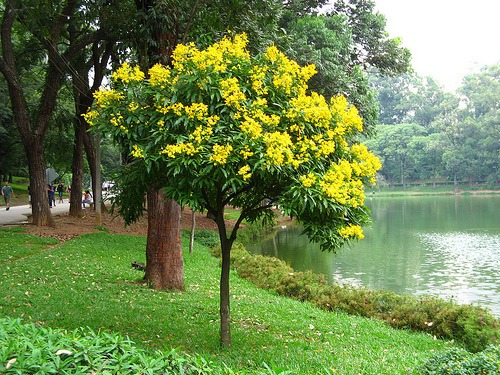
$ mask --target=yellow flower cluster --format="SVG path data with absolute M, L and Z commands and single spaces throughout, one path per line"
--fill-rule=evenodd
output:
M 352 105 L 348 104 L 347 99 L 341 95 L 342 96 L 332 97 L 330 105 L 331 111 L 336 114 L 337 118 L 337 126 L 335 129 L 335 133 L 340 136 L 350 132 L 354 129 L 360 132 L 363 130 L 362 120 L 360 116 L 356 107 Z
M 343 159 L 338 163 L 333 165 L 323 176 L 320 182 L 320 185 L 323 193 L 329 198 L 334 200 L 340 204 L 344 205 L 348 205 L 352 207 L 358 207 L 364 203 L 364 194 L 362 181 L 354 176 L 352 165 L 347 160 Z
M 293 145 L 291 137 L 288 133 L 284 132 L 275 131 L 264 134 L 263 139 L 266 146 L 266 159 L 267 164 L 276 166 L 280 166 L 284 164 L 291 163 L 293 159 L 293 154 L 292 149 Z
M 132 112 L 136 111 L 139 107 L 139 105 L 132 101 L 132 102 L 129 103 L 128 108 L 130 112 Z
M 103 89 L 105 88 L 100 88 L 99 90 L 95 91 L 93 95 L 96 101 L 97 106 L 101 108 L 105 108 L 117 101 L 124 99 L 124 94 L 113 89 L 109 90 Z
M 224 145 L 215 144 L 212 149 L 213 154 L 210 156 L 209 160 L 214 162 L 214 165 L 222 165 L 226 164 L 227 160 L 227 159 L 233 148 L 232 146 L 228 144 Z
M 116 81 L 122 80 L 124 83 L 128 83 L 131 81 L 142 81 L 145 77 L 144 73 L 140 69 L 138 66 L 132 67 L 125 61 L 112 75 L 113 80 Z
M 137 145 L 133 145 L 133 151 L 132 149 L 131 154 L 133 157 L 140 158 L 144 158 L 144 150 Z
M 112 125 L 119 128 L 126 133 L 128 133 L 128 129 L 123 125 L 123 117 L 118 111 L 115 115 L 115 113 L 111 113 L 110 118 L 110 120 L 109 120 Z
M 289 59 L 274 46 L 271 46 L 266 49 L 265 58 L 270 62 L 277 65 L 276 69 L 273 76 L 273 85 L 277 88 L 281 88 L 287 94 L 291 94 L 292 87 L 296 89 L 298 93 L 305 94 L 307 87 L 307 81 L 317 72 L 314 65 L 309 65 L 302 68 L 294 61 Z
M 192 106 L 184 106 L 184 110 L 189 119 L 192 119 L 203 120 L 208 113 L 208 107 L 206 104 L 202 103 L 194 103 L 190 105 Z
M 221 72 L 226 71 L 231 59 L 237 59 L 250 60 L 250 56 L 246 48 L 249 41 L 245 33 L 236 35 L 231 39 L 224 37 L 221 41 L 210 46 L 201 52 L 191 43 L 187 45 L 178 45 L 173 53 L 173 67 L 180 72 L 184 71 L 186 66 L 192 62 L 198 70 L 204 71 L 211 70 L 215 72 Z
M 344 238 L 346 239 L 351 238 L 355 238 L 360 239 L 364 238 L 364 236 L 362 228 L 358 225 L 349 224 L 348 226 L 343 227 L 338 230 L 339 235 Z
M 240 86 L 239 86 L 237 78 L 234 77 L 223 80 L 221 80 L 220 85 L 222 92 L 222 96 L 225 100 L 226 106 L 233 106 L 238 109 L 241 108 L 241 102 L 245 100 L 246 98 L 245 94 L 241 90 Z
M 100 113 L 95 110 L 90 110 L 83 114 L 82 115 L 82 116 L 88 124 L 92 126 L 96 124 L 94 124 L 94 119 L 98 117 Z
M 204 140 L 209 140 L 213 132 L 213 128 L 210 126 L 202 127 L 204 126 L 200 125 L 191 133 L 189 137 L 193 140 L 199 144 Z
M 353 155 L 358 161 L 352 163 L 353 169 L 358 176 L 362 176 L 369 177 L 371 185 L 375 185 L 376 182 L 375 177 L 376 173 L 382 166 L 382 165 L 378 157 L 368 150 L 366 146 L 362 144 L 355 144 L 351 146 L 351 151 Z
M 254 152 L 250 151 L 250 149 L 248 145 L 245 145 L 243 149 L 241 150 L 240 151 L 240 155 L 242 155 L 243 159 L 246 160 L 250 157 L 254 155 Z
M 248 180 L 252 175 L 252 173 L 250 173 L 250 169 L 251 169 L 249 165 L 246 165 L 239 169 L 238 174 L 242 177 L 244 181 Z
M 309 173 L 306 175 L 300 176 L 299 179 L 303 186 L 308 188 L 312 186 L 316 183 L 317 179 L 317 178 L 313 173 Z
M 171 70 L 167 67 L 164 66 L 160 64 L 155 64 L 154 66 L 149 69 L 149 81 L 152 87 L 153 86 L 159 86 L 163 88 L 169 83 L 169 81 L 171 74 Z
M 258 96 L 266 95 L 268 93 L 268 89 L 265 85 L 264 80 L 266 74 L 268 70 L 268 66 L 259 66 L 257 65 L 252 67 L 250 74 L 250 78 L 252 82 L 252 87 L 255 92 Z
M 286 117 L 292 120 L 303 118 L 305 121 L 322 128 L 329 128 L 332 117 L 332 113 L 324 97 L 314 92 L 310 95 L 301 94 L 290 100 L 290 108 L 285 113 Z
M 241 129 L 243 133 L 247 134 L 252 138 L 257 138 L 261 136 L 262 134 L 262 126 L 254 119 L 248 116 L 245 116 L 245 120 L 240 124 L 240 129 Z
M 173 158 L 180 154 L 184 154 L 189 156 L 193 155 L 198 152 L 198 150 L 192 143 L 188 142 L 189 143 L 182 143 L 170 145 L 165 146 L 163 150 L 161 150 L 160 154 L 166 154 L 168 157 Z

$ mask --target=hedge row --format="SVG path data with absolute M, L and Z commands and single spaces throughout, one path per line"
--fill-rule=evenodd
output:
M 341 285 L 329 285 L 323 276 L 310 271 L 296 272 L 283 261 L 273 257 L 249 254 L 242 244 L 235 243 L 231 253 L 232 264 L 239 275 L 261 288 L 272 290 L 281 295 L 304 301 L 308 301 L 326 310 L 341 310 L 351 314 L 380 319 L 395 327 L 428 332 L 436 337 L 454 340 L 463 343 L 467 350 L 474 352 L 480 351 L 490 344 L 499 343 L 499 321 L 485 309 L 477 306 L 463 305 L 433 297 L 415 297 L 407 295 L 401 295 L 391 291 L 378 291 Z M 220 256 L 220 249 L 214 246 L 213 251 L 216 256 Z

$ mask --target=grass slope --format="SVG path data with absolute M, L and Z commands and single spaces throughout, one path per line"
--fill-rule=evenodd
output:
M 17 232 L 0 231 L 1 240 L 0 251 L 0 316 L 10 316 L 70 330 L 86 325 L 95 330 L 108 330 L 127 335 L 139 345 L 149 350 L 177 348 L 188 353 L 198 353 L 219 364 L 225 363 L 234 370 L 252 371 L 262 367 L 263 361 L 275 369 L 284 368 L 295 374 L 321 374 L 326 373 L 353 374 L 408 374 L 435 352 L 446 349 L 450 345 L 426 335 L 393 329 L 378 321 L 320 310 L 307 303 L 296 302 L 258 289 L 231 273 L 231 295 L 233 347 L 229 350 L 219 349 L 218 291 L 219 273 L 218 260 L 210 256 L 206 248 L 197 245 L 193 254 L 185 253 L 186 293 L 173 293 L 152 290 L 138 282 L 142 274 L 130 268 L 130 261 L 144 261 L 145 237 L 97 233 L 88 235 L 54 246 L 52 240 L 26 253 L 26 243 L 34 243 L 32 236 Z

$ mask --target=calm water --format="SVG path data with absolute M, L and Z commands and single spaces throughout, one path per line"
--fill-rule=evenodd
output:
M 373 226 L 365 229 L 365 239 L 342 249 L 336 254 L 321 252 L 318 245 L 310 243 L 297 227 L 292 226 L 279 229 L 260 244 L 248 245 L 250 252 L 276 256 L 287 261 L 297 270 L 311 270 L 323 274 L 332 282 L 346 282 L 375 289 L 386 289 L 414 295 L 429 294 L 447 298 L 452 297 L 460 303 L 474 303 L 490 308 L 495 315 L 500 316 L 500 196 L 446 196 L 391 198 L 369 198 L 366 203 L 372 210 Z

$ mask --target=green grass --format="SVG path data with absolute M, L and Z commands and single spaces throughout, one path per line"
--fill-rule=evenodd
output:
M 47 238 L 42 238 L 35 236 L 25 234 L 25 228 L 20 227 L 0 228 L 0 264 L 12 262 L 18 259 L 35 254 L 37 254 L 49 246 L 57 244 L 58 240 Z
M 294 374 L 322 374 L 326 372 L 344 374 L 407 374 L 435 353 L 451 346 L 428 335 L 393 329 L 381 322 L 340 313 L 323 311 L 307 303 L 297 302 L 256 288 L 246 281 L 231 273 L 231 303 L 233 347 L 229 350 L 219 349 L 218 287 L 220 270 L 217 259 L 210 256 L 206 248 L 198 244 L 193 254 L 185 253 L 185 293 L 172 293 L 150 289 L 139 281 L 143 274 L 130 268 L 131 261 L 144 261 L 145 237 L 114 235 L 102 232 L 86 235 L 50 248 L 54 243 L 38 243 L 36 250 L 30 245 L 29 254 L 24 252 L 25 244 L 35 242 L 31 235 L 2 230 L 2 239 L 0 250 L 0 316 L 19 317 L 25 321 L 39 322 L 49 327 L 71 329 L 88 326 L 95 330 L 107 330 L 127 335 L 140 346 L 148 350 L 177 348 L 191 354 L 199 353 L 218 364 L 226 363 L 231 369 L 251 373 L 266 363 L 271 367 L 289 369 Z M 21 257 L 9 258 L 11 254 L 25 254 Z

